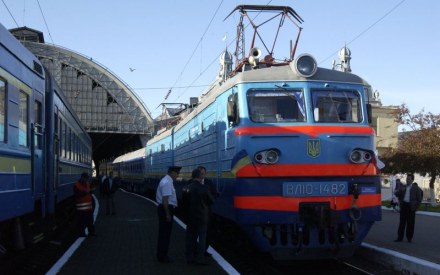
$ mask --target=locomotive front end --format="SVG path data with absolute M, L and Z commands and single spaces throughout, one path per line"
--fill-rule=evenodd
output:
M 362 241 L 375 221 L 381 220 L 381 200 L 378 161 L 375 151 L 375 132 L 368 124 L 367 91 L 369 87 L 356 76 L 316 67 L 308 54 L 305 65 L 300 65 L 303 75 L 290 66 L 292 81 L 247 82 L 237 86 L 235 101 L 240 114 L 240 121 L 234 128 L 236 154 L 231 163 L 232 171 L 235 175 L 234 197 L 235 219 L 247 232 L 260 249 L 270 252 L 276 259 L 299 259 L 341 257 L 351 256 Z M 286 68 L 269 68 L 265 74 L 286 75 Z

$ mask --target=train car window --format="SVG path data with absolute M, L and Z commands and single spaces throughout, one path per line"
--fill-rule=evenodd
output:
M 78 137 L 75 133 L 74 136 L 75 143 L 74 154 L 74 160 L 78 162 L 79 161 L 78 154 L 79 148 L 78 144 L 79 146 L 78 141 Z
M 312 98 L 314 114 L 314 121 L 317 122 L 344 123 L 358 123 L 362 121 L 362 117 L 359 93 L 355 91 L 331 90 L 316 90 L 312 92 Z
M 1 78 L 0 81 L 0 142 L 5 142 L 5 136 L 6 130 L 5 132 L 6 118 L 6 84 Z
M 57 110 L 54 114 L 54 132 L 55 138 L 59 138 L 59 120 L 57 112 L 58 112 Z
M 83 149 L 84 151 L 83 147 L 83 144 L 80 140 L 79 142 L 79 162 L 82 163 L 84 162 L 83 157 Z
M 254 90 L 249 90 L 247 93 L 248 108 L 251 121 L 262 123 L 275 123 L 298 122 L 304 122 L 306 119 L 304 104 L 304 95 L 302 90 L 296 90 L 286 89 L 271 89 L 266 90 L 262 89 Z
M 76 135 L 75 134 L 76 144 L 75 153 L 76 157 L 75 155 L 75 159 L 78 163 L 80 160 L 80 146 L 79 137 Z
M 60 144 L 61 142 L 60 147 L 61 153 L 60 151 L 60 156 L 64 158 L 66 154 L 65 152 L 66 150 L 66 129 L 65 124 L 60 118 Z
M 76 161 L 76 147 L 77 149 L 76 136 L 75 134 L 72 130 L 72 160 L 75 161 Z
M 35 148 L 41 149 L 42 147 L 42 103 L 38 101 L 34 101 L 34 136 Z
M 70 152 L 70 158 L 71 160 L 75 160 L 75 134 L 72 128 L 70 128 L 71 145 Z
M 19 97 L 19 145 L 21 146 L 28 147 L 28 121 L 29 123 L 28 114 L 28 96 L 25 92 L 21 91 L 20 90 Z
M 70 126 L 69 128 L 66 124 L 66 130 L 67 128 L 66 135 L 66 159 L 70 159 L 71 157 L 71 131 Z

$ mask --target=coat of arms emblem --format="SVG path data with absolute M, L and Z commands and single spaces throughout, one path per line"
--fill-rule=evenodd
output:
M 320 140 L 318 139 L 308 139 L 307 142 L 307 153 L 310 157 L 314 158 L 319 156 L 320 154 L 321 148 L 320 144 Z

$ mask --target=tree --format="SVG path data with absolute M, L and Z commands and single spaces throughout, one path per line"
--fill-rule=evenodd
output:
M 440 115 L 435 115 L 430 112 L 424 112 L 424 110 L 415 115 L 411 115 L 409 108 L 403 103 L 398 109 L 396 113 L 396 118 L 398 122 L 409 130 L 403 132 L 399 134 L 398 149 L 388 151 L 384 156 L 384 161 L 386 165 L 384 172 L 397 173 L 413 172 L 418 173 L 424 176 L 428 175 L 430 179 L 429 185 L 431 201 L 435 202 L 434 195 L 434 185 L 436 177 L 440 175 Z

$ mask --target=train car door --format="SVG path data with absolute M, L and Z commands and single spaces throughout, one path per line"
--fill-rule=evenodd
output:
M 31 145 L 33 156 L 33 178 L 34 194 L 38 197 L 42 196 L 46 189 L 47 188 L 44 177 L 44 165 L 43 167 L 44 159 L 43 151 L 44 145 L 44 137 L 43 139 L 44 131 L 44 121 L 43 112 L 44 108 L 43 101 L 43 95 L 39 93 L 35 93 L 33 108 L 34 112 L 34 122 L 31 129 L 32 137 Z

